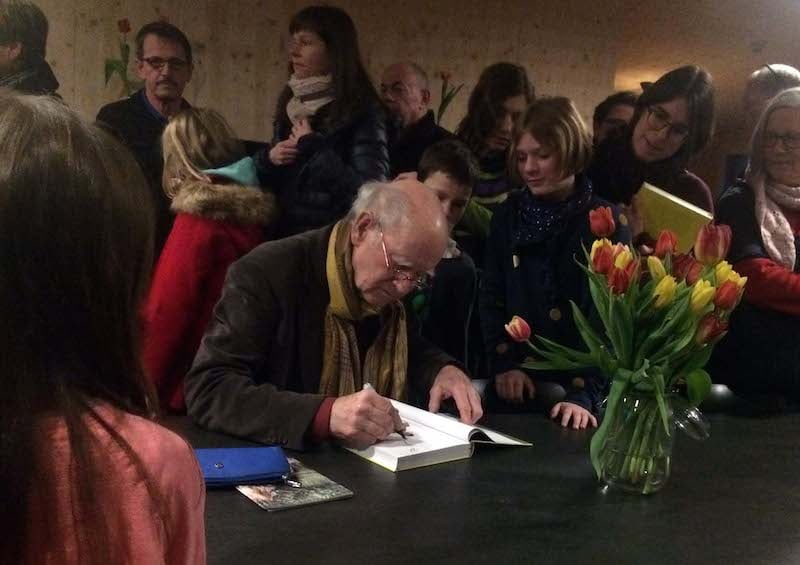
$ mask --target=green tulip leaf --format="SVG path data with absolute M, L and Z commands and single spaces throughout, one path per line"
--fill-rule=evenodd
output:
M 107 84 L 114 74 L 118 74 L 122 77 L 124 77 L 126 73 L 126 68 L 122 61 L 118 59 L 107 59 L 105 62 L 104 72 L 105 80 L 105 84 Z
M 688 373 L 685 378 L 687 387 L 687 393 L 690 404 L 695 407 L 699 405 L 709 393 L 711 388 L 712 382 L 709 373 L 702 369 L 696 369 Z

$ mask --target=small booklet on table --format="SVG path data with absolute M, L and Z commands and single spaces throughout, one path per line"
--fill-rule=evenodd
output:
M 644 231 L 656 238 L 663 229 L 670 229 L 678 236 L 678 251 L 685 253 L 689 251 L 694 244 L 698 230 L 713 220 L 711 213 L 653 185 L 644 182 L 637 195 L 637 206 L 642 217 Z
M 450 416 L 432 413 L 391 399 L 402 420 L 408 424 L 405 439 L 396 433 L 391 435 L 386 439 L 365 449 L 348 449 L 352 452 L 393 472 L 442 463 L 471 457 L 474 450 L 474 445 L 478 443 L 508 446 L 532 446 L 529 443 L 480 426 L 467 425 Z
M 237 490 L 246 496 L 260 507 L 268 511 L 277 511 L 344 499 L 353 497 L 353 492 L 303 464 L 290 456 L 288 460 L 292 470 L 291 481 L 275 484 L 236 486 Z

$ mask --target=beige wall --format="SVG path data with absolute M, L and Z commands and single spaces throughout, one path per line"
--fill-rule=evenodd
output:
M 431 73 L 446 69 L 466 87 L 448 111 L 444 125 L 452 129 L 464 112 L 468 94 L 483 67 L 497 60 L 515 61 L 527 66 L 539 93 L 570 95 L 588 119 L 595 104 L 614 89 L 654 78 L 676 66 L 689 63 L 703 64 L 713 73 L 718 90 L 718 129 L 713 145 L 692 165 L 716 189 L 724 153 L 742 148 L 746 138 L 738 103 L 747 73 L 767 61 L 800 65 L 800 2 L 793 0 L 498 0 L 408 0 L 386 1 L 345 0 L 336 2 L 352 15 L 360 32 L 362 52 L 373 77 L 388 63 L 404 58 L 417 60 Z M 61 92 L 68 103 L 88 116 L 94 116 L 99 107 L 119 96 L 119 83 L 103 86 L 103 59 L 117 54 L 117 19 L 128 17 L 135 28 L 162 15 L 186 31 L 196 50 L 197 72 L 185 95 L 192 103 L 214 106 L 223 112 L 243 137 L 268 139 L 275 99 L 287 76 L 283 44 L 290 15 L 309 2 L 253 0 L 38 0 L 50 19 L 49 57 L 62 84 Z M 433 81 L 434 105 L 438 104 L 440 82 Z
M 586 115 L 613 86 L 615 68 L 611 37 L 602 33 L 586 33 L 593 28 L 609 28 L 608 18 L 594 2 L 536 0 L 516 2 L 466 0 L 462 2 L 409 0 L 387 2 L 350 0 L 335 3 L 350 12 L 359 31 L 362 54 L 374 78 L 388 64 L 404 57 L 420 62 L 432 75 L 438 70 L 449 70 L 457 83 L 466 83 L 462 92 L 448 110 L 444 124 L 452 129 L 465 110 L 468 94 L 483 67 L 497 60 L 517 61 L 527 67 L 540 93 L 568 93 Z M 92 118 L 101 105 L 118 98 L 120 86 L 116 80 L 106 87 L 103 83 L 104 58 L 117 55 L 117 19 L 128 17 L 134 30 L 162 14 L 186 32 L 196 51 L 196 71 L 185 95 L 192 103 L 213 106 L 222 111 L 241 135 L 252 138 L 268 139 L 276 96 L 286 80 L 286 56 L 282 47 L 291 14 L 309 2 L 250 0 L 223 1 L 71 0 L 38 0 L 50 19 L 51 31 L 48 56 L 62 85 L 61 94 L 69 104 Z M 440 81 L 433 80 L 434 105 L 438 104 Z

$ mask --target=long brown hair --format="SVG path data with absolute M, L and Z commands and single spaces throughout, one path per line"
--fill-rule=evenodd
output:
M 477 156 L 482 153 L 486 139 L 496 127 L 499 117 L 503 111 L 503 103 L 509 98 L 521 95 L 525 98 L 526 104 L 530 104 L 535 95 L 535 90 L 528 77 L 526 70 L 521 65 L 505 62 L 498 62 L 487 67 L 483 70 L 475 87 L 469 97 L 467 113 L 456 129 L 456 134 Z
M 87 424 L 90 419 L 99 425 L 142 472 L 142 466 L 129 446 L 90 405 L 97 399 L 122 410 L 149 418 L 158 405 L 140 367 L 138 307 L 147 285 L 152 259 L 154 213 L 144 177 L 129 152 L 108 135 L 54 99 L 13 94 L 0 91 L 0 265 L 0 377 L 3 383 L 0 405 L 0 495 L 5 507 L 0 516 L 0 563 L 22 562 L 31 536 L 28 523 L 52 529 L 52 518 L 29 515 L 32 491 L 49 488 L 53 482 L 41 452 L 47 448 L 37 428 L 45 414 L 63 419 L 69 442 L 73 515 L 81 517 L 81 531 L 75 532 L 82 563 L 115 562 L 102 512 L 111 501 L 92 500 L 95 481 L 102 476 L 100 456 L 93 455 L 94 440 Z M 36 532 L 36 539 L 50 539 L 46 532 Z M 51 487 L 46 496 L 56 497 Z
M 329 105 L 326 122 L 321 124 L 311 124 L 317 129 L 330 130 L 341 124 L 346 124 L 370 107 L 382 108 L 382 104 L 361 58 L 356 28 L 350 16 L 341 8 L 326 5 L 304 7 L 292 17 L 289 27 L 289 33 L 293 34 L 299 31 L 310 31 L 316 33 L 323 40 L 331 66 L 333 96 L 333 100 Z M 280 95 L 277 103 L 275 116 L 276 122 L 287 125 L 286 106 L 292 96 L 292 90 L 287 86 Z

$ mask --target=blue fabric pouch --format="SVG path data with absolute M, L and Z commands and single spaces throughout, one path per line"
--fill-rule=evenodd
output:
M 206 486 L 210 488 L 285 481 L 291 472 L 289 463 L 282 449 L 276 446 L 270 447 L 234 448 L 194 449 L 205 480 Z

